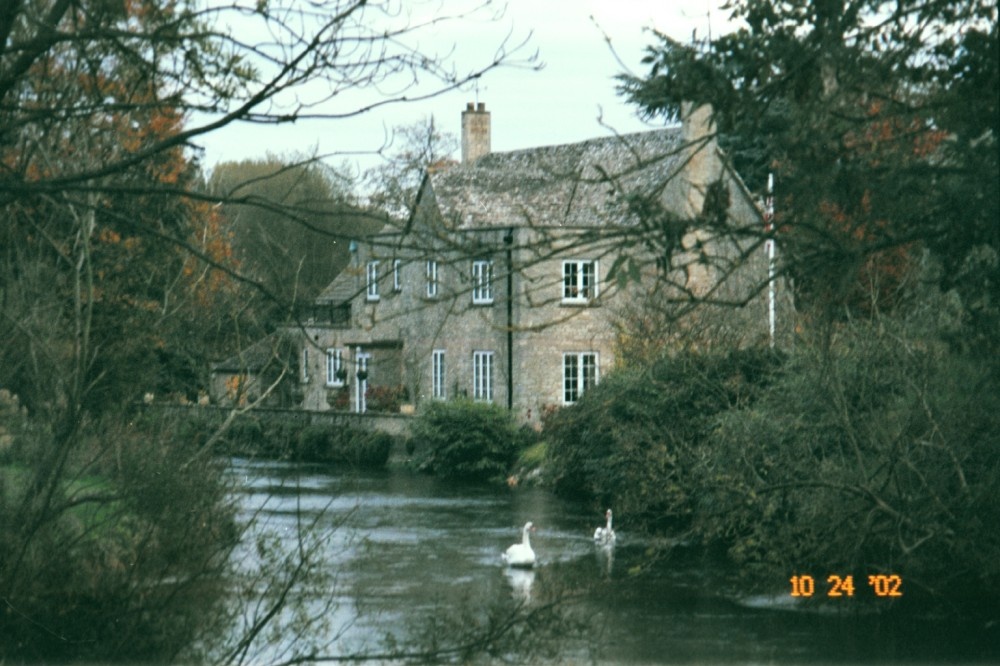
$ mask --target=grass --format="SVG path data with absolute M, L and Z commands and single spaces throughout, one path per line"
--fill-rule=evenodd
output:
M 520 453 L 517 463 L 518 467 L 523 467 L 532 468 L 539 467 L 544 463 L 547 453 L 547 444 L 544 440 L 539 442 L 527 448 Z

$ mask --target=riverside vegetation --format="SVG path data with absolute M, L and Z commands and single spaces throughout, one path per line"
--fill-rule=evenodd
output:
M 558 411 L 545 426 L 549 455 L 547 473 L 557 492 L 613 506 L 627 528 L 682 540 L 722 554 L 743 573 L 750 588 L 763 581 L 785 580 L 796 572 L 846 572 L 863 581 L 867 575 L 891 573 L 905 577 L 905 601 L 923 609 L 971 616 L 986 626 L 996 626 L 1000 568 L 1000 458 L 995 436 L 1000 430 L 1000 374 L 996 365 L 955 350 L 910 322 L 881 318 L 874 321 L 842 323 L 826 341 L 803 340 L 787 354 L 753 351 L 712 354 L 679 353 L 609 376 L 572 407 Z

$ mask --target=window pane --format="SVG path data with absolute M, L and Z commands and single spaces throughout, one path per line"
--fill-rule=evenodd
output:
M 474 352 L 473 363 L 473 393 L 474 399 L 484 401 L 492 401 L 492 362 L 493 352 Z
M 565 354 L 563 358 L 564 359 L 563 374 L 563 398 L 564 402 L 569 403 L 575 402 L 579 396 L 578 385 L 578 357 L 574 354 Z
M 577 297 L 577 264 L 573 262 L 565 262 L 563 265 L 563 298 L 569 299 Z
M 472 294 L 473 298 L 473 302 L 480 303 L 492 301 L 492 291 L 491 287 L 492 277 L 492 262 L 484 260 L 479 260 L 474 262 L 472 268 L 473 290 Z
M 597 378 L 597 369 L 596 354 L 593 353 L 581 354 L 582 370 L 581 385 L 581 392 L 588 390 L 596 384 Z
M 367 265 L 367 295 L 369 299 L 377 299 L 379 295 L 378 290 L 378 261 L 370 261 Z
M 432 395 L 436 398 L 445 398 L 445 354 L 444 350 L 434 350 L 432 360 Z
M 485 369 L 484 390 L 483 394 L 486 401 L 492 401 L 492 353 L 488 353 L 484 355 Z
M 438 289 L 437 262 L 432 260 L 427 262 L 426 266 L 427 286 L 427 290 L 426 292 L 428 297 L 434 297 L 437 295 Z
M 580 265 L 580 296 L 584 298 L 593 298 L 595 294 L 593 292 L 595 267 L 593 262 L 582 262 Z

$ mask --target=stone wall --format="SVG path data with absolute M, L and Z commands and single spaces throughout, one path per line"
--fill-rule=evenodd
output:
M 298 409 L 281 409 L 259 408 L 248 412 L 252 417 L 276 422 L 292 423 L 304 425 L 346 426 L 354 428 L 384 432 L 392 435 L 408 437 L 413 416 L 404 414 L 381 414 L 371 413 L 361 414 L 331 411 L 317 411 Z M 220 420 L 225 418 L 231 410 L 223 407 L 167 404 L 142 405 L 142 409 L 159 411 L 166 414 L 190 414 L 194 416 L 214 416 Z

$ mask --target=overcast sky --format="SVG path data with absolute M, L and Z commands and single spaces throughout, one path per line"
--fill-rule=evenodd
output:
M 621 73 L 624 64 L 637 74 L 647 70 L 640 62 L 645 47 L 652 43 L 651 27 L 687 42 L 695 29 L 701 37 L 708 31 L 710 18 L 713 35 L 725 29 L 727 14 L 719 9 L 720 0 L 508 0 L 506 14 L 497 22 L 454 23 L 427 37 L 438 51 L 453 43 L 457 62 L 489 59 L 508 33 L 514 43 L 530 37 L 530 51 L 537 51 L 544 66 L 539 72 L 513 68 L 494 71 L 480 81 L 478 88 L 451 92 L 429 101 L 384 107 L 358 119 L 302 122 L 279 128 L 233 126 L 202 140 L 206 165 L 262 156 L 266 153 L 327 153 L 377 150 L 392 127 L 412 124 L 431 115 L 442 130 L 460 135 L 460 114 L 469 100 L 483 102 L 491 113 L 493 151 L 500 151 L 572 142 L 610 134 L 612 130 L 630 132 L 649 128 L 615 92 L 615 75 Z M 603 37 L 606 33 L 623 64 L 618 63 Z M 373 164 L 372 158 L 360 159 L 362 169 Z

